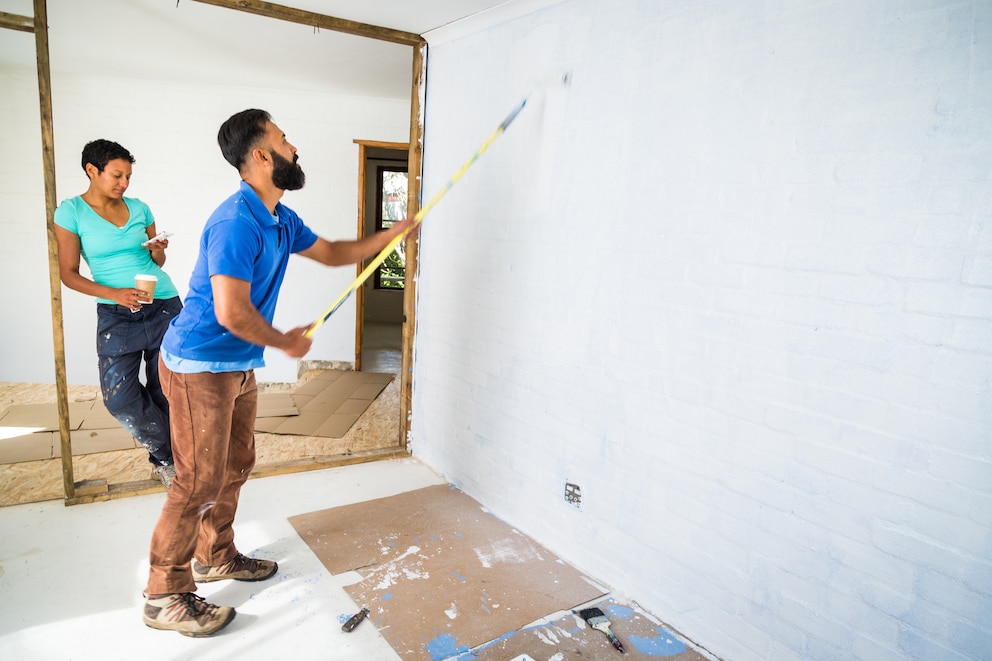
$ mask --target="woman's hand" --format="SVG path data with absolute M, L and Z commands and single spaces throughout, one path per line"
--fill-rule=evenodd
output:
M 164 250 L 168 248 L 169 244 L 168 238 L 156 238 L 144 244 L 151 252 L 158 250 Z
M 130 309 L 132 313 L 141 310 L 144 304 L 152 303 L 146 299 L 147 294 L 141 290 L 134 288 L 122 288 L 113 290 L 115 294 L 113 300 L 119 304 Z

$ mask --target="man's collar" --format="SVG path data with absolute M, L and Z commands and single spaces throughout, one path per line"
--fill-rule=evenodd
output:
M 240 186 L 240 190 L 244 199 L 248 204 L 253 216 L 258 221 L 260 225 L 272 225 L 278 222 L 269 211 L 251 185 L 242 180 Z M 281 202 L 277 202 L 275 209 L 276 216 L 278 217 L 282 206 Z

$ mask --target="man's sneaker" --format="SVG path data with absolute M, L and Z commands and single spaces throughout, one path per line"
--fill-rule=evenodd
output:
M 247 557 L 239 553 L 229 561 L 221 565 L 210 567 L 204 566 L 194 559 L 191 563 L 191 568 L 194 580 L 198 583 L 203 583 L 224 580 L 255 581 L 265 580 L 275 574 L 278 569 L 277 563 L 273 561 Z
M 170 464 L 168 465 L 162 465 L 154 467 L 151 472 L 153 479 L 157 479 L 160 480 L 167 490 L 172 487 L 171 486 L 176 474 L 176 470 L 174 464 Z
M 146 625 L 155 629 L 175 631 L 190 637 L 206 637 L 218 632 L 233 620 L 236 614 L 232 607 L 212 605 L 192 592 L 186 593 L 155 595 L 148 596 L 144 608 L 143 620 Z

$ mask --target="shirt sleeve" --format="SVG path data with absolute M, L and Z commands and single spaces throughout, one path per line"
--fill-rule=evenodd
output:
M 138 198 L 128 198 L 127 200 L 131 213 L 138 216 L 141 220 L 142 224 L 146 228 L 155 222 L 155 219 L 149 206 Z
M 62 202 L 56 209 L 54 213 L 53 220 L 55 224 L 75 234 L 79 235 L 78 222 L 75 206 L 70 198 Z
M 205 230 L 203 238 L 207 260 L 207 276 L 224 275 L 252 282 L 254 271 L 254 262 L 262 247 L 262 238 L 257 229 L 246 223 L 239 223 L 232 219 L 215 223 Z

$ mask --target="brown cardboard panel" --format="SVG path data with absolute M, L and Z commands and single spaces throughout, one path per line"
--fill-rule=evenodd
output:
M 526 655 L 532 659 L 555 659 L 561 661 L 599 659 L 635 660 L 664 658 L 668 661 L 706 661 L 704 657 L 681 641 L 676 634 L 662 624 L 658 624 L 634 608 L 610 600 L 596 604 L 609 620 L 611 629 L 624 646 L 624 655 L 614 648 L 604 633 L 591 627 L 575 611 L 550 623 L 510 632 L 474 650 L 471 657 L 475 661 L 505 661 Z
M 320 408 L 332 411 L 344 401 L 353 396 L 356 387 L 362 387 L 361 383 L 342 380 L 328 383 L 326 388 L 315 395 L 312 400 L 305 405 L 305 409 L 313 409 Z
M 292 397 L 299 415 L 284 417 L 272 417 L 256 421 L 255 430 L 269 433 L 336 438 L 343 437 L 395 375 L 387 374 L 326 370 L 293 392 Z
M 371 620 L 403 659 L 439 660 L 497 638 L 549 614 L 585 603 L 604 595 L 602 590 L 547 550 L 484 511 L 476 501 L 445 484 L 382 499 L 291 517 L 290 522 L 332 574 L 358 568 L 364 580 L 345 589 L 360 607 L 369 607 Z
M 37 432 L 6 438 L 0 439 L 0 464 L 6 464 L 49 459 L 53 457 L 53 439 L 58 435 L 52 432 Z
M 359 418 L 361 414 L 348 415 L 333 413 L 326 417 L 325 421 L 311 434 L 314 436 L 330 438 L 339 438 L 343 437 Z
M 308 411 L 304 409 L 296 416 L 281 418 L 272 418 L 281 421 L 275 428 L 270 430 L 271 433 L 298 435 L 308 436 L 313 434 L 327 418 L 327 412 L 319 410 Z
M 263 418 L 281 416 L 292 416 L 297 415 L 299 411 L 290 393 L 260 393 L 258 396 L 258 405 L 256 416 L 258 418 Z
M 379 392 L 384 388 L 385 384 L 371 383 L 366 383 L 353 390 L 351 397 L 358 399 L 366 399 L 370 401 L 375 399 Z
M 309 402 L 313 400 L 313 395 L 308 395 L 296 393 L 292 393 L 292 398 L 298 410 L 298 412 L 304 408 Z
M 120 450 L 130 450 L 136 448 L 136 443 L 129 433 L 121 427 L 113 429 L 89 430 L 79 430 L 70 432 L 70 438 L 73 456 Z M 53 443 L 53 455 L 61 458 L 61 443 L 57 435 Z
M 10 406 L 0 420 L 0 426 L 35 428 L 39 431 L 59 431 L 58 409 L 55 403 L 47 403 L 43 404 L 31 404 Z M 78 429 L 85 415 L 92 409 L 94 402 L 68 402 L 70 430 Z
M 91 410 L 86 413 L 78 428 L 82 430 L 101 429 L 108 429 L 120 427 L 120 423 L 113 417 L 107 409 L 102 400 L 99 400 L 94 402 Z
M 269 417 L 265 418 L 257 418 L 254 427 L 254 431 L 257 432 L 274 433 L 275 430 L 285 422 L 286 418 L 284 417 Z
M 330 383 L 337 382 L 345 372 L 337 370 L 323 370 L 317 374 L 308 382 L 294 388 L 294 394 L 315 395 L 323 391 Z
M 341 415 L 351 415 L 358 418 L 368 407 L 370 403 L 369 400 L 365 399 L 350 398 L 345 400 L 336 408 L 334 412 Z

